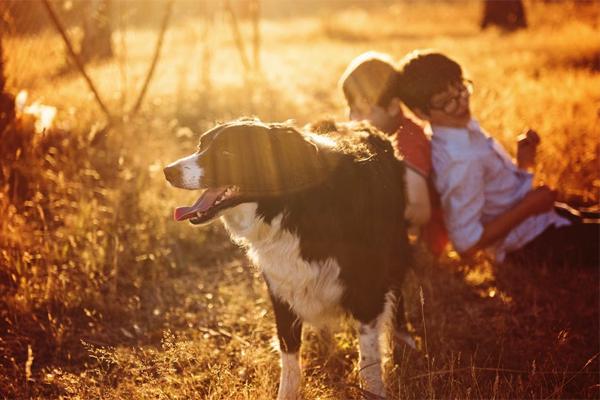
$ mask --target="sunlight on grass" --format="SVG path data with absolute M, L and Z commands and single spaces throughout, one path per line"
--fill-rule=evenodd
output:
M 435 47 L 460 61 L 474 81 L 473 108 L 482 125 L 513 154 L 515 137 L 530 126 L 542 136 L 535 181 L 560 188 L 563 197 L 592 206 L 600 201 L 600 141 L 599 6 L 592 2 L 527 2 L 530 29 L 509 34 L 496 30 L 478 31 L 480 2 L 396 2 L 338 9 L 333 6 L 302 13 L 262 19 L 261 72 L 249 77 L 240 63 L 228 23 L 217 18 L 205 40 L 206 21 L 176 2 L 176 16 L 166 34 L 162 57 L 139 116 L 116 122 L 109 128 L 82 79 L 71 68 L 57 34 L 3 35 L 9 92 L 29 91 L 27 106 L 40 103 L 57 109 L 22 117 L 1 134 L 0 207 L 0 393 L 8 398 L 154 398 L 273 399 L 279 374 L 278 356 L 270 344 L 275 338 L 273 316 L 263 280 L 217 224 L 197 229 L 172 221 L 172 208 L 195 201 L 196 193 L 171 189 L 163 179 L 162 166 L 195 150 L 199 134 L 218 122 L 253 114 L 267 121 L 295 120 L 300 125 L 325 117 L 346 120 L 347 110 L 336 83 L 349 60 L 366 50 L 386 51 L 398 58 L 414 48 Z M 575 268 L 552 270 L 545 266 L 495 268 L 483 259 L 469 265 L 452 250 L 439 262 L 422 253 L 405 286 L 407 312 L 422 352 L 401 348 L 386 372 L 391 398 L 595 398 L 598 394 L 598 272 Z M 353 324 L 346 323 L 328 339 L 320 332 L 307 329 L 303 351 L 305 399 L 358 398 L 356 337 Z M 131 106 L 145 76 L 156 35 L 155 20 L 114 34 L 115 60 L 89 63 L 87 69 L 109 107 L 118 116 Z
M 478 286 L 489 282 L 493 282 L 495 277 L 494 278 L 493 266 L 488 262 L 483 262 L 478 264 L 473 268 L 468 271 L 465 276 L 465 281 L 469 284 L 474 286 Z

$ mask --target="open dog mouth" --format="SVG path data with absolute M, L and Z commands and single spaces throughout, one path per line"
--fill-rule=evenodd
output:
M 238 186 L 228 186 L 217 188 L 209 188 L 205 190 L 194 204 L 190 206 L 181 207 L 177 207 L 174 212 L 174 219 L 177 221 L 189 220 L 192 224 L 199 224 L 207 221 L 214 217 L 218 211 L 231 207 L 240 203 L 239 190 Z

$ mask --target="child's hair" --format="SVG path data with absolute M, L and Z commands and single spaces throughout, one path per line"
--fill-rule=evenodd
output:
M 401 61 L 399 69 L 400 77 L 400 98 L 405 105 L 412 109 L 419 109 L 424 112 L 428 112 L 430 108 L 430 101 L 433 96 L 447 89 L 449 84 L 463 80 L 463 73 L 459 64 L 443 54 L 429 50 L 415 50 L 404 57 Z
M 352 105 L 359 95 L 365 99 L 369 104 L 387 107 L 394 96 L 398 98 L 398 91 L 399 75 L 394 60 L 388 55 L 371 51 L 364 53 L 353 59 L 344 72 L 341 77 L 339 83 L 342 89 L 348 105 Z

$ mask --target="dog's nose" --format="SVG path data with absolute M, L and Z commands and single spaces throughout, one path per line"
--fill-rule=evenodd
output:
M 179 168 L 178 168 L 172 164 L 167 166 L 163 169 L 163 170 L 166 180 L 170 182 L 171 183 L 177 182 L 179 179 L 181 174 Z

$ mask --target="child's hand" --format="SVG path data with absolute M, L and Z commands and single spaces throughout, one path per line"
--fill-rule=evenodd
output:
M 517 164 L 519 168 L 526 170 L 535 166 L 535 159 L 538 146 L 540 142 L 540 138 L 538 134 L 533 130 L 529 129 L 523 134 L 518 137 L 517 146 Z
M 549 211 L 554 207 L 554 203 L 557 196 L 557 192 L 544 185 L 537 188 L 527 193 L 523 201 L 527 203 L 528 209 L 531 215 L 543 213 Z

